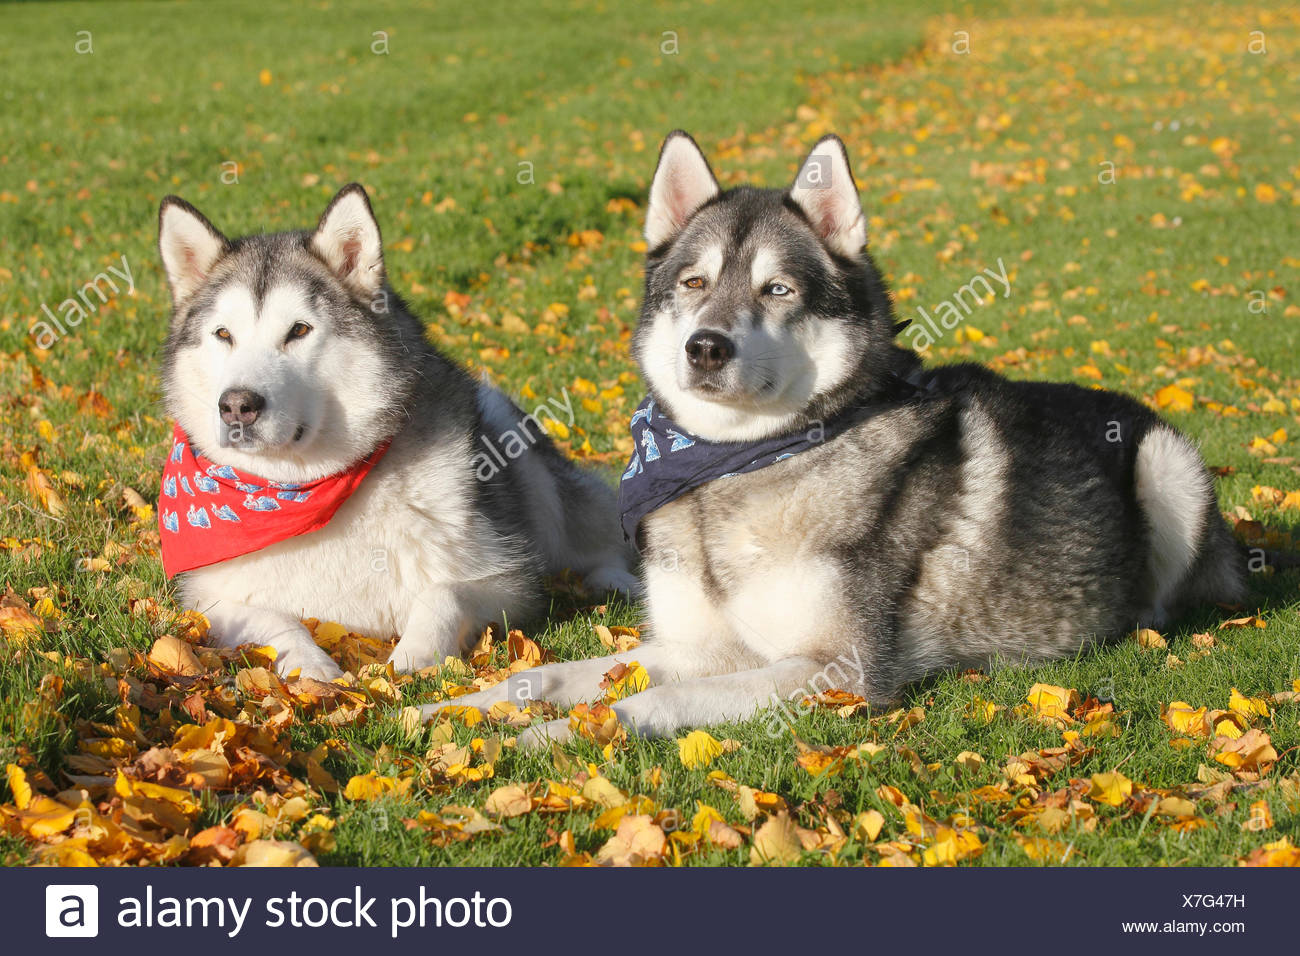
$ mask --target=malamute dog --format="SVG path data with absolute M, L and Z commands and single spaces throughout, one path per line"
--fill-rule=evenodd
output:
M 181 573 L 183 603 L 208 615 L 214 637 L 231 646 L 249 642 L 276 647 L 278 669 L 327 680 L 341 673 L 299 621 L 308 614 L 378 638 L 401 634 L 392 657 L 402 671 L 440 663 L 491 621 L 525 619 L 540 608 L 542 575 L 568 567 L 583 575 L 589 591 L 635 588 L 610 489 L 565 460 L 544 434 L 537 415 L 525 415 L 500 390 L 476 382 L 427 343 L 423 327 L 386 283 L 380 233 L 364 188 L 353 183 L 335 196 L 314 231 L 257 235 L 229 240 L 192 206 L 172 196 L 162 200 L 158 239 L 174 305 L 163 371 L 165 406 L 178 425 L 160 495 L 160 535 L 167 574 Z
M 595 697 L 600 676 L 618 661 L 639 660 L 655 685 L 614 705 L 623 723 L 646 735 L 666 734 L 686 725 L 749 717 L 761 708 L 837 686 L 885 704 L 907 684 L 939 669 L 1055 659 L 1143 624 L 1159 626 L 1187 604 L 1242 599 L 1246 562 L 1219 514 L 1208 472 L 1192 443 L 1140 403 L 1118 394 L 1062 384 L 1012 382 L 974 364 L 923 369 L 916 353 L 895 345 L 896 322 L 882 279 L 866 251 L 865 220 L 844 147 L 833 135 L 818 142 L 789 189 L 721 188 L 692 138 L 678 131 L 664 143 L 649 197 L 644 303 L 633 347 L 650 394 L 632 421 L 637 450 L 622 481 L 623 524 L 642 549 L 651 635 L 644 645 L 616 657 L 548 665 L 455 703 L 485 706 L 508 695 L 571 702 Z M 525 742 L 568 735 L 563 721 L 533 727 Z

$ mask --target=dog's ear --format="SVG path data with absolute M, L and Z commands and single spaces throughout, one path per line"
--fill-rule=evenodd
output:
M 169 195 L 162 200 L 159 211 L 159 248 L 174 304 L 178 306 L 190 297 L 205 281 L 217 261 L 229 247 L 228 240 L 197 209 L 178 197 Z
M 804 211 L 816 232 L 829 248 L 840 255 L 853 258 L 861 254 L 866 244 L 866 225 L 860 199 L 849 164 L 847 152 L 842 141 L 833 134 L 824 137 L 815 144 L 800 169 L 789 191 L 790 198 Z
M 672 238 L 701 206 L 719 193 L 719 186 L 701 150 L 687 133 L 678 130 L 669 134 L 662 147 L 650 191 L 645 230 L 647 245 L 652 249 Z
M 352 183 L 340 190 L 325 211 L 310 241 L 310 247 L 334 273 L 344 285 L 362 298 L 372 299 L 384 283 L 384 268 L 380 230 L 364 188 L 359 183 Z

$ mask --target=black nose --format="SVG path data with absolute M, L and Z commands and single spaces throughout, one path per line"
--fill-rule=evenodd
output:
M 260 394 L 248 389 L 228 389 L 219 396 L 219 408 L 222 421 L 227 425 L 251 425 L 266 406 L 266 399 Z
M 716 371 L 724 367 L 735 355 L 735 346 L 732 340 L 722 333 L 713 331 L 701 331 L 693 334 L 687 341 L 685 347 L 689 362 L 692 366 L 707 371 Z

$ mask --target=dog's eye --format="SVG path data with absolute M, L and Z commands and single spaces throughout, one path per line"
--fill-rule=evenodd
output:
M 233 338 L 230 332 L 224 327 L 218 327 L 214 333 L 215 337 L 228 344 L 233 344 Z
M 702 289 L 705 285 L 705 281 L 702 277 L 696 276 L 692 276 L 683 280 L 683 285 L 688 288 L 693 289 Z
M 286 342 L 303 338 L 311 331 L 312 327 L 305 322 L 297 321 L 290 329 L 286 338 Z
M 794 291 L 784 284 L 779 282 L 769 284 L 764 291 L 768 294 L 778 296 L 784 296 L 792 293 Z

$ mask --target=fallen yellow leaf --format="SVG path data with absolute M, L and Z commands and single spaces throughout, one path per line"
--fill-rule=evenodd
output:
M 601 864 L 619 866 L 654 865 L 660 861 L 667 847 L 667 840 L 664 831 L 654 823 L 651 816 L 644 814 L 635 814 L 623 817 L 619 822 L 616 832 L 597 852 L 596 859 Z
M 527 789 L 517 784 L 510 784 L 498 788 L 491 793 L 484 804 L 484 811 L 491 815 L 499 817 L 512 817 L 519 816 L 529 813 L 532 808 L 532 801 Z
M 803 853 L 803 848 L 794 822 L 784 810 L 770 817 L 754 834 L 751 850 L 751 865 L 787 864 L 797 862 Z
M 1155 398 L 1157 406 L 1162 409 L 1167 409 L 1175 411 L 1188 411 L 1194 407 L 1194 397 L 1192 393 L 1175 384 L 1170 384 L 1156 392 Z
M 258 840 L 242 845 L 236 852 L 231 865 L 239 867 L 317 867 L 318 863 L 309 851 L 299 843 L 286 841 Z
M 1235 771 L 1266 773 L 1279 756 L 1272 746 L 1269 735 L 1258 729 L 1253 728 L 1236 738 L 1221 736 L 1217 737 L 1211 742 L 1210 751 L 1215 760 Z
M 370 801 L 389 794 L 404 794 L 409 788 L 411 783 L 409 779 L 400 780 L 394 777 L 384 776 L 372 772 L 364 775 L 355 775 L 351 777 L 343 792 L 344 799 L 355 801 Z
M 1264 698 L 1257 697 L 1251 698 L 1243 696 L 1237 688 L 1233 687 L 1230 692 L 1229 709 L 1239 714 L 1248 721 L 1258 717 L 1267 718 L 1270 714 L 1268 703 Z
M 149 652 L 148 659 L 164 671 L 184 677 L 193 677 L 203 674 L 205 670 L 192 647 L 189 643 L 169 634 L 158 638 Z
M 1117 807 L 1122 805 L 1132 793 L 1133 786 L 1131 781 L 1118 771 L 1094 774 L 1091 779 L 1091 788 L 1088 795 L 1094 801 Z
M 33 791 L 22 768 L 14 764 L 7 764 L 6 769 L 6 775 L 15 806 L 20 810 L 27 809 L 32 799 Z
M 693 770 L 706 767 L 725 751 L 721 743 L 703 730 L 690 731 L 686 737 L 677 739 L 680 760 L 687 769 Z
M 883 814 L 874 809 L 860 813 L 854 818 L 852 832 L 854 837 L 864 843 L 874 843 L 882 829 L 885 820 Z

